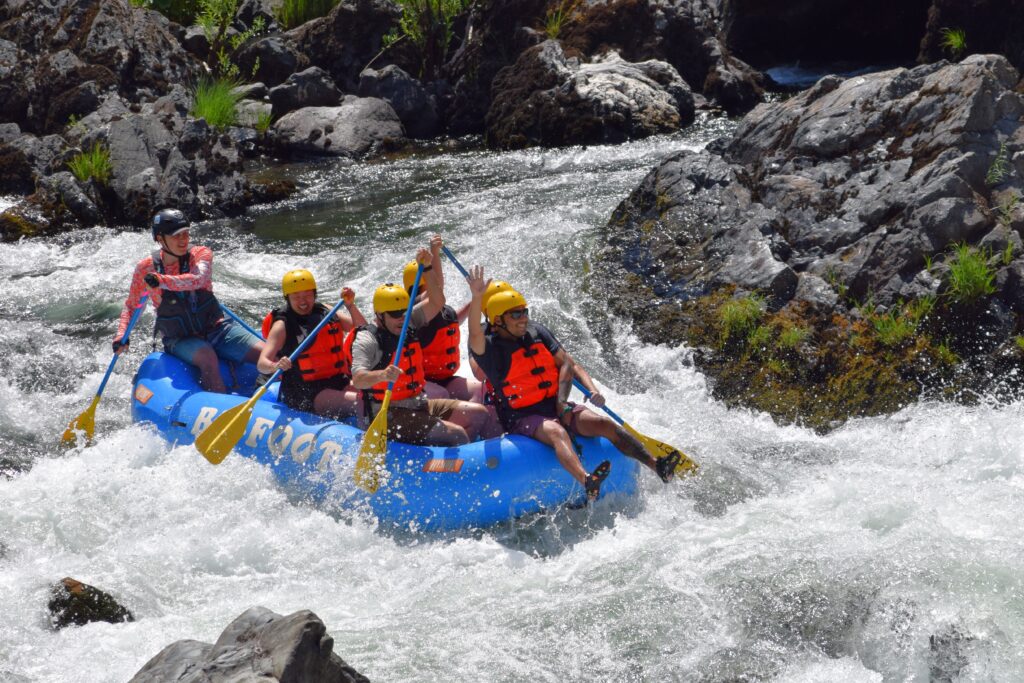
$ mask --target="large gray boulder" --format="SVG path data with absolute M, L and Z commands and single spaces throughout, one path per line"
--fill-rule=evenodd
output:
M 154 657 L 131 679 L 130 683 L 206 683 L 212 681 L 253 681 L 270 682 L 364 683 L 368 680 L 333 652 L 334 640 L 327 632 L 324 624 L 314 613 L 307 610 L 283 616 L 261 607 L 253 607 L 242 614 L 227 627 L 214 645 L 192 640 L 182 640 L 171 644 Z
M 308 107 L 328 107 L 338 105 L 343 97 L 328 73 L 318 67 L 310 67 L 303 71 L 289 75 L 284 83 L 270 89 L 269 94 L 273 116 L 277 118 L 295 110 Z
M 287 155 L 321 155 L 347 157 L 353 159 L 362 158 L 384 143 L 400 140 L 404 137 L 404 131 L 400 120 L 392 107 L 381 99 L 347 96 L 339 107 L 308 107 L 291 112 L 274 123 L 273 128 L 275 143 L 281 152 Z
M 0 114 L 21 125 L 24 130 L 37 133 L 57 132 L 67 124 L 69 115 L 81 117 L 99 105 L 108 90 L 115 90 L 127 99 L 136 102 L 154 98 L 167 91 L 172 84 L 195 82 L 203 73 L 201 63 L 183 49 L 171 32 L 169 20 L 158 12 L 136 8 L 122 0 L 46 0 L 36 3 L 8 2 L 0 6 L 0 94 L 7 92 L 10 98 L 0 97 Z M 23 86 L 13 85 L 13 78 L 22 79 Z M 18 60 L 15 66 L 10 65 L 12 56 Z
M 562 145 L 619 142 L 677 130 L 694 120 L 693 93 L 670 64 L 653 60 L 639 63 L 629 63 L 612 51 L 591 63 L 581 64 L 577 58 L 567 58 L 559 42 L 550 40 L 524 52 L 513 66 L 500 71 L 494 82 L 492 104 L 487 116 L 487 139 L 490 144 L 507 149 L 532 145 L 558 146 Z
M 961 363 L 957 376 L 970 391 L 980 392 L 1014 376 L 1005 364 L 1014 362 L 1015 336 L 1024 333 L 1024 299 L 1018 294 L 1024 260 L 1024 95 L 1016 90 L 1020 76 L 1003 56 L 974 55 L 957 64 L 941 63 L 841 79 L 827 76 L 807 91 L 782 102 L 759 105 L 742 120 L 735 132 L 702 150 L 677 153 L 656 166 L 612 215 L 594 269 L 595 286 L 607 293 L 613 310 L 638 322 L 640 336 L 657 344 L 682 340 L 711 346 L 700 330 L 713 325 L 720 298 L 760 293 L 776 326 L 803 326 L 822 342 L 821 357 L 808 356 L 787 379 L 759 372 L 756 354 L 740 359 L 705 350 L 697 361 L 716 378 L 715 390 L 724 398 L 750 397 L 758 407 L 792 417 L 793 397 L 807 395 L 806 411 L 826 405 L 814 392 L 835 402 L 815 417 L 818 427 L 852 414 L 874 414 L 897 409 L 927 382 L 941 382 L 942 364 Z M 905 364 L 875 387 L 871 384 L 881 371 L 864 371 L 850 338 L 853 320 L 862 339 L 875 339 L 884 369 L 902 342 L 882 335 L 882 326 L 895 322 L 912 327 L 911 338 L 930 351 L 900 357 Z M 964 245 L 978 253 L 992 274 L 992 296 L 954 296 L 953 274 Z M 793 382 L 788 394 L 770 393 L 773 380 Z M 877 405 L 868 398 L 901 387 Z M 830 382 L 829 372 L 846 373 L 842 381 Z M 753 390 L 750 383 L 768 377 Z
M 358 94 L 362 97 L 376 97 L 387 101 L 393 108 L 402 122 L 408 136 L 414 138 L 429 138 L 439 134 L 441 125 L 436 98 L 425 89 L 422 83 L 397 66 L 390 65 L 378 70 L 368 68 L 361 73 Z

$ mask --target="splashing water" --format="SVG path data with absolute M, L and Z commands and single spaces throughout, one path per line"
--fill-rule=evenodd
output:
M 97 228 L 55 238 L 0 245 L 0 268 L 8 285 L 0 294 L 0 317 L 7 323 L 0 348 L 0 575 L 0 678 L 20 676 L 32 681 L 125 681 L 167 644 L 184 637 L 212 642 L 231 619 L 255 603 L 284 614 L 309 607 L 325 621 L 341 656 L 373 680 L 557 681 L 776 680 L 783 681 L 1018 680 L 1024 677 L 1024 546 L 1019 539 L 1020 510 L 1024 509 L 1024 406 L 918 404 L 888 418 L 856 420 L 826 437 L 714 402 L 684 348 L 644 345 L 618 320 L 593 319 L 602 297 L 584 285 L 585 262 L 612 210 L 665 154 L 699 147 L 723 131 L 719 122 L 705 122 L 688 137 L 661 138 L 617 147 L 413 157 L 353 166 L 319 165 L 303 170 L 301 195 L 244 219 L 198 225 L 192 239 L 214 247 L 217 296 L 253 324 L 279 300 L 279 275 L 294 266 L 314 270 L 325 302 L 349 284 L 365 306 L 376 284 L 400 277 L 401 267 L 435 228 L 465 264 L 479 263 L 525 290 L 537 318 L 546 322 L 600 382 L 611 405 L 640 431 L 683 447 L 703 465 L 700 477 L 666 487 L 646 476 L 637 500 L 601 503 L 591 510 L 558 510 L 484 530 L 436 537 L 379 531 L 371 520 L 303 500 L 279 485 L 264 467 L 236 456 L 213 468 L 191 448 L 168 446 L 148 427 L 129 423 L 130 375 L 147 349 L 148 312 L 99 405 L 96 444 L 64 452 L 57 445 L 67 421 L 87 406 L 109 360 L 109 344 L 133 264 L 153 247 L 148 235 Z M 50 630 L 45 607 L 49 585 L 68 575 L 109 590 L 134 612 L 138 621 Z M 450 298 L 461 303 L 469 292 L 451 267 L 445 271 Z

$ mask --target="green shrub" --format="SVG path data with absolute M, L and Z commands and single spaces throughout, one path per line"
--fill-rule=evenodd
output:
M 398 0 L 402 14 L 399 25 L 398 31 L 385 36 L 384 42 L 387 47 L 404 38 L 408 38 L 416 48 L 421 60 L 420 78 L 432 79 L 438 75 L 446 60 L 448 49 L 453 36 L 452 27 L 456 18 L 468 9 L 473 0 Z
M 735 338 L 747 339 L 759 323 L 764 311 L 764 300 L 755 294 L 741 299 L 733 299 L 723 304 L 719 311 L 719 318 L 721 325 L 721 335 L 723 343 Z
M 948 294 L 954 302 L 969 304 L 994 293 L 995 271 L 988 265 L 988 261 L 991 256 L 986 250 L 980 251 L 966 244 L 959 244 L 954 247 L 955 255 L 950 265 Z
M 102 146 L 97 142 L 89 149 L 76 154 L 67 164 L 74 176 L 81 182 L 85 182 L 91 179 L 103 185 L 108 185 L 112 172 L 109 149 Z
M 1024 350 L 1024 336 L 1016 336 L 1015 338 L 1015 342 L 1019 349 L 1020 348 L 1023 352 Z
M 1002 265 L 1007 266 L 1013 261 L 1014 253 L 1014 247 L 1012 242 L 1008 242 L 1002 253 L 1001 258 Z
M 313 19 L 327 15 L 340 0 L 284 0 L 282 4 L 273 11 L 279 24 L 287 30 L 305 23 Z
M 239 84 L 236 80 L 227 78 L 205 78 L 200 80 L 193 93 L 194 100 L 190 115 L 196 118 L 204 118 L 208 124 L 219 131 L 236 124 L 238 118 L 237 105 L 241 98 L 240 94 L 235 90 Z
M 801 326 L 787 326 L 780 332 L 777 342 L 777 347 L 782 350 L 793 350 L 806 341 L 811 335 L 811 329 Z
M 965 52 L 967 48 L 965 31 L 962 29 L 941 28 L 940 32 L 941 36 L 940 41 L 940 46 L 944 49 L 955 59 L 959 59 L 961 55 Z

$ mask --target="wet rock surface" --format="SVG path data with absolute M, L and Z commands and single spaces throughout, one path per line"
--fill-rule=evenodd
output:
M 284 617 L 262 607 L 253 607 L 242 614 L 229 625 L 214 644 L 190 640 L 176 641 L 157 654 L 131 679 L 131 683 L 199 683 L 212 680 L 235 681 L 315 681 L 319 683 L 365 683 L 368 679 L 356 671 L 333 652 L 334 640 L 327 632 L 324 623 L 312 612 L 303 610 Z
M 734 134 L 698 152 L 683 152 L 666 160 L 617 208 L 606 229 L 606 244 L 596 257 L 595 285 L 610 290 L 613 311 L 631 316 L 645 340 L 656 342 L 688 341 L 699 348 L 696 362 L 718 379 L 715 389 L 721 397 L 761 408 L 787 420 L 805 420 L 812 404 L 832 404 L 832 410 L 815 409 L 814 426 L 826 427 L 848 416 L 892 411 L 930 388 L 946 387 L 947 393 L 1020 391 L 1022 303 L 1013 288 L 1024 261 L 1021 237 L 1024 217 L 1018 202 L 1024 192 L 1024 98 L 1015 90 L 1020 76 L 1004 57 L 975 55 L 957 64 L 935 64 L 847 79 L 827 77 L 800 95 L 781 103 L 760 105 L 743 120 Z M 958 282 L 968 258 L 981 262 L 991 282 L 982 295 L 965 296 Z M 744 312 L 735 301 L 750 303 Z
M 615 52 L 608 53 L 599 60 L 584 64 L 573 58 L 567 58 L 559 43 L 550 40 L 523 53 L 514 65 L 500 72 L 494 80 L 493 100 L 487 119 L 487 139 L 494 146 L 514 148 L 537 144 L 551 146 L 585 143 L 619 142 L 677 130 L 694 119 L 693 97 L 688 87 L 671 65 L 656 61 L 637 63 L 626 62 Z
M 93 622 L 121 623 L 134 620 L 132 613 L 109 594 L 97 588 L 69 577 L 63 579 L 53 586 L 48 606 L 53 627 L 59 629 L 72 625 L 80 626 Z

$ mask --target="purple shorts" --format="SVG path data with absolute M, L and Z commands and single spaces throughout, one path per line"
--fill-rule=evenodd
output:
M 546 421 L 560 421 L 555 417 L 540 415 L 530 415 L 521 418 L 514 423 L 508 433 L 513 434 L 517 434 L 533 438 L 536 431 Z M 588 410 L 584 405 L 576 404 L 572 408 L 568 429 L 569 432 L 579 435 L 576 424 L 578 415 L 582 412 Z

